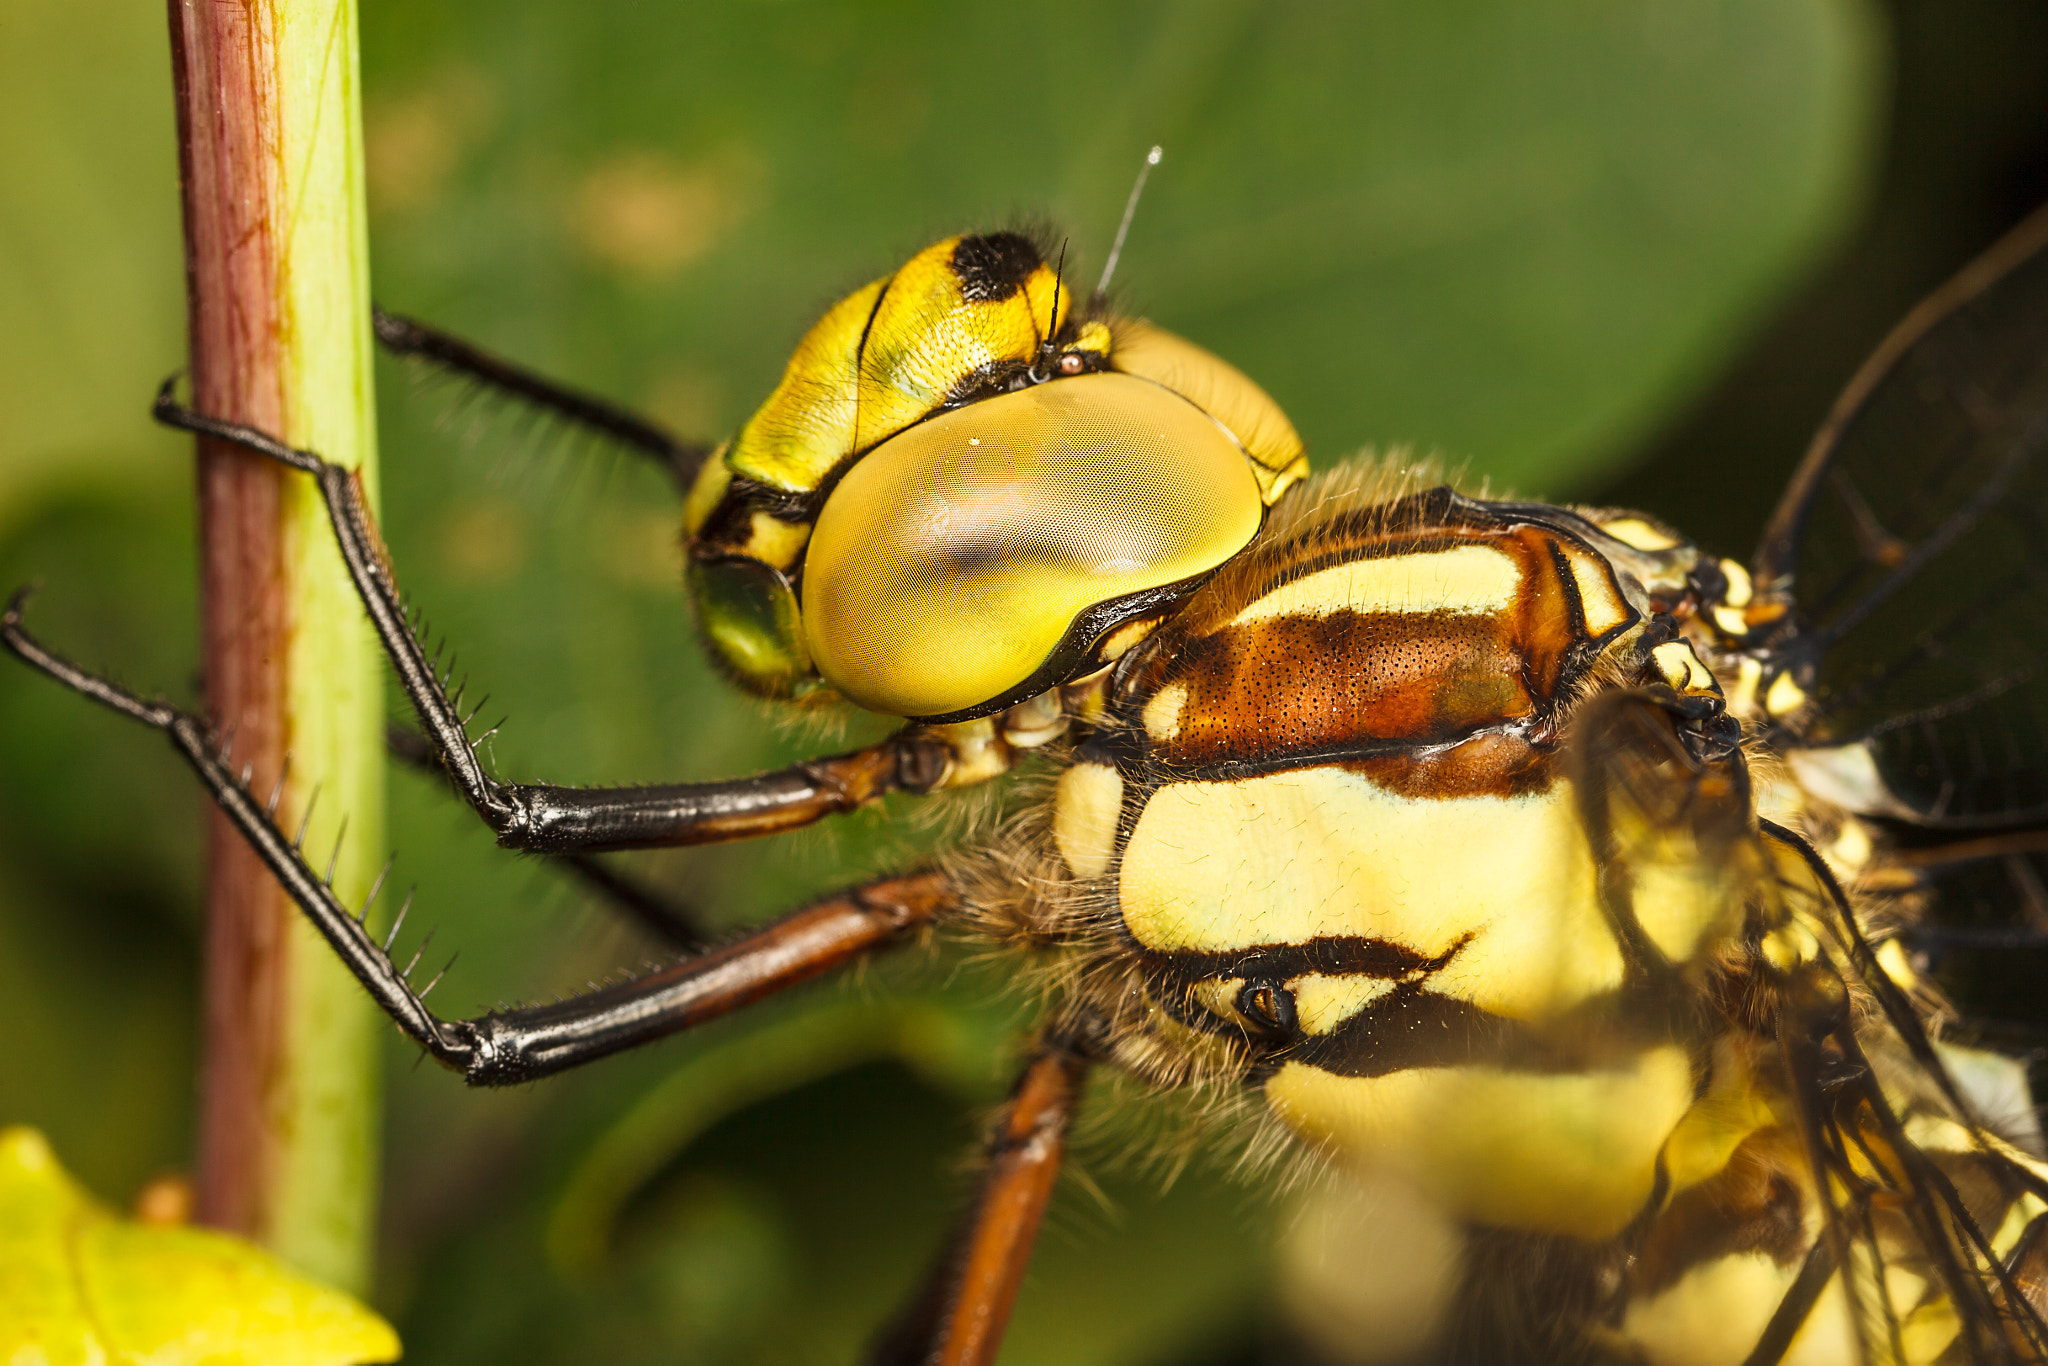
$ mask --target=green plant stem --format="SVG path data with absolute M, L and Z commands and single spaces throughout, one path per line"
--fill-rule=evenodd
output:
M 351 0 L 169 0 L 187 253 L 192 389 L 199 410 L 262 428 L 360 469 L 373 492 L 375 442 L 355 3 Z M 366 1001 L 223 820 L 211 824 L 198 1172 L 200 1218 L 263 1242 L 309 1274 L 357 1290 L 368 1282 L 376 1175 L 377 1037 Z M 201 441 L 198 458 L 204 651 L 208 704 L 258 792 L 282 782 L 278 820 L 295 829 L 318 794 L 304 841 L 309 860 L 322 869 L 340 840 L 332 880 L 345 900 L 361 903 L 382 860 L 382 684 L 374 652 L 311 483 L 246 453 Z

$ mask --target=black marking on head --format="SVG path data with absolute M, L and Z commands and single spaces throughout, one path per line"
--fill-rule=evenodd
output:
M 1036 363 L 1013 360 L 994 361 L 975 368 L 956 382 L 933 413 L 950 410 L 989 398 L 1019 391 L 1058 379 L 1111 370 L 1110 358 L 1097 351 L 1076 351 L 1061 354 L 1042 372 Z
M 1016 294 L 1042 262 L 1039 250 L 1026 236 L 1012 232 L 962 237 L 956 245 L 952 257 L 952 267 L 960 283 L 963 296 L 971 302 L 994 302 L 1006 299 Z
M 961 407 L 988 398 L 1020 390 L 1031 385 L 1029 363 L 1012 359 L 986 363 L 970 371 L 954 384 L 939 407 L 939 411 Z
M 752 515 L 757 511 L 765 512 L 781 522 L 800 525 L 814 522 L 822 499 L 818 493 L 784 489 L 742 476 L 734 476 L 728 488 L 690 541 L 691 553 L 697 560 L 718 559 L 748 543 L 752 535 Z

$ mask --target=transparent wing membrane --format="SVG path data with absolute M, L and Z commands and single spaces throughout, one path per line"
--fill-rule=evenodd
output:
M 2048 215 L 2036 215 L 1907 319 L 1853 382 L 1809 453 L 1765 535 L 1756 562 L 1759 587 L 1793 604 L 1792 616 L 1765 637 L 1765 654 L 1811 678 L 1812 706 L 1797 728 L 1806 744 L 1868 742 L 1890 792 L 1921 822 L 1963 829 L 2048 820 L 2048 252 Z

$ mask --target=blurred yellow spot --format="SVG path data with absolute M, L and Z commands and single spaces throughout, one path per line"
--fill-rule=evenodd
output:
M 1782 718 L 1799 709 L 1807 700 L 1806 694 L 1788 672 L 1779 674 L 1766 691 L 1764 701 L 1766 711 L 1772 718 Z
M 624 154 L 597 167 L 586 176 L 575 194 L 573 226 L 581 246 L 598 260 L 632 273 L 656 278 L 670 276 L 702 258 L 752 210 L 752 173 L 729 156 L 722 164 L 683 165 L 662 154 L 642 151 Z
M 525 565 L 530 543 L 525 513 L 502 498 L 476 496 L 448 516 L 437 539 L 445 572 L 456 580 L 473 584 L 499 583 L 514 577 Z
M 365 153 L 368 199 L 377 212 L 403 212 L 435 199 L 464 154 L 495 122 L 497 99 L 482 74 L 465 64 L 443 68 L 425 84 L 403 95 L 369 98 L 365 107 Z
M 1291 1211 L 1278 1219 L 1276 1291 L 1289 1310 L 1288 1325 L 1311 1340 L 1321 1360 L 1344 1366 L 1367 1366 L 1420 1360 L 1457 1290 L 1465 1236 L 1455 1220 L 1431 1202 L 1409 1181 L 1346 1170 L 1299 1193 Z

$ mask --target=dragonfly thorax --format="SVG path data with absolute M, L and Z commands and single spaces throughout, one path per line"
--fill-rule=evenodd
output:
M 1728 871 L 1667 857 L 1617 881 L 1615 844 L 1652 838 L 1617 784 L 1637 765 L 1683 759 L 1723 766 L 1729 779 L 1699 816 L 1730 833 L 1745 830 L 1747 789 L 1715 684 L 1638 579 L 1609 560 L 1599 528 L 1570 511 L 1468 500 L 1442 488 L 1379 501 L 1338 496 L 1322 481 L 1302 490 L 1309 515 L 1278 521 L 1250 556 L 1205 589 L 1121 664 L 1107 707 L 1116 720 L 1083 746 L 1061 783 L 1054 828 L 1067 867 L 1113 897 L 1119 936 L 1154 1011 L 1150 1030 L 1232 1050 L 1275 1116 L 1318 1147 L 1410 1177 L 1462 1220 L 1596 1238 L 1611 1237 L 1639 1213 L 1657 1181 L 1660 1153 L 1697 1095 L 1696 1012 L 1670 1003 L 1713 977 L 1706 965 L 1745 920 Z M 1596 696 L 1632 698 L 1619 740 L 1581 754 L 1575 722 Z

